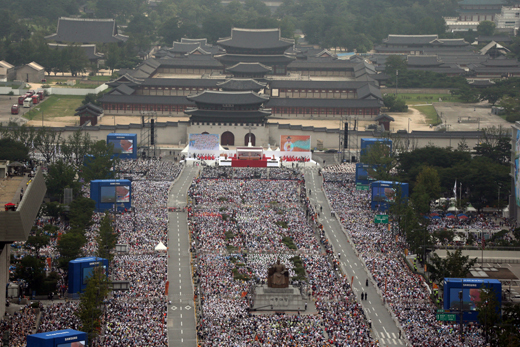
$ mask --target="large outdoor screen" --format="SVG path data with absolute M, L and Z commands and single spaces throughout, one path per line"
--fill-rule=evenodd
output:
M 515 191 L 515 195 L 516 205 L 520 207 L 520 176 L 519 178 L 520 172 L 520 166 L 519 168 L 520 163 L 519 159 L 520 153 L 520 130 L 516 130 L 515 152 L 515 163 L 514 161 L 515 169 L 514 177 Z
M 189 150 L 209 150 L 214 151 L 219 150 L 219 134 L 189 134 Z
M 280 151 L 291 152 L 309 152 L 311 149 L 311 137 L 306 135 L 281 135 L 280 146 Z
M 113 151 L 114 153 L 129 154 L 133 153 L 134 143 L 133 139 L 114 139 L 112 138 L 108 140 L 108 144 L 109 143 L 113 144 L 114 148 Z
M 390 187 L 374 187 L 372 188 L 373 192 L 372 193 L 373 201 L 382 201 L 391 202 L 395 200 L 395 189 Z
M 130 187 L 121 185 L 122 186 L 101 186 L 100 190 L 101 203 L 114 203 L 117 193 L 117 202 L 130 202 Z
M 463 292 L 462 299 L 462 309 L 465 311 L 474 311 L 477 309 L 477 305 L 480 301 L 480 293 L 481 289 L 475 288 L 465 288 L 461 291 Z M 461 302 L 459 298 L 459 292 L 462 290 L 459 288 L 450 288 L 450 309 L 456 310 L 460 310 Z
M 66 343 L 57 345 L 56 347 L 84 347 L 86 343 L 85 341 L 76 341 L 74 342 Z

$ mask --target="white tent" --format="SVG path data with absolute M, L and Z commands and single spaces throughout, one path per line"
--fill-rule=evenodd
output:
M 476 210 L 470 203 L 467 208 L 465 210 L 466 213 L 471 212 L 477 212 L 477 208 Z
M 446 210 L 450 212 L 454 211 L 457 211 L 458 209 L 456 208 L 454 204 L 453 204 Z
M 506 208 L 502 210 L 502 217 L 505 218 L 509 218 L 509 206 L 506 207 Z
M 162 242 L 162 240 L 155 248 L 156 251 L 166 251 L 167 249 L 167 248 Z

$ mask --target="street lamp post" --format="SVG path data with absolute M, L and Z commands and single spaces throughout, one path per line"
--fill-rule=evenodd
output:
M 460 304 L 460 338 L 461 342 L 464 342 L 463 329 L 463 292 L 462 290 L 457 294 L 459 294 Z
M 396 81 L 395 92 L 395 96 L 397 96 L 398 82 L 398 70 L 396 70 Z

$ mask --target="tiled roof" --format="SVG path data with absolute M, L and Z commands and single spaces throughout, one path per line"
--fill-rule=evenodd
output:
M 80 114 L 87 113 L 93 114 L 95 115 L 99 115 L 103 114 L 104 110 L 102 108 L 95 105 L 89 102 L 85 105 L 83 105 L 79 107 L 74 111 L 76 111 L 75 116 Z
M 234 73 L 258 73 L 256 74 L 264 73 L 264 74 L 269 72 L 272 71 L 272 68 L 264 65 L 260 63 L 256 62 L 246 63 L 242 62 L 237 64 L 226 69 L 228 71 Z
M 400 45 L 405 44 L 427 44 L 434 40 L 438 38 L 438 35 L 388 35 L 388 38 L 383 40 L 384 43 L 393 45 L 398 44 Z
M 104 94 L 100 99 L 101 102 L 114 103 L 139 104 L 146 104 L 169 105 L 186 105 L 193 106 L 196 104 L 190 101 L 184 96 L 156 96 L 134 95 L 130 96 L 124 95 L 108 94 Z
M 188 100 L 193 101 L 197 103 L 210 104 L 217 104 L 246 105 L 257 104 L 264 103 L 270 99 L 266 96 L 260 95 L 251 91 L 237 92 L 215 91 L 209 91 L 207 90 L 200 93 L 194 94 L 187 97 Z
M 84 51 L 86 55 L 89 60 L 95 60 L 104 58 L 104 54 L 103 53 L 99 53 L 98 54 L 97 49 L 95 44 L 88 44 L 84 45 L 77 45 L 77 47 L 79 47 Z M 65 48 L 71 46 L 67 44 L 48 43 L 49 47 L 52 48 L 61 50 Z
M 32 62 L 28 64 L 25 65 L 28 66 L 34 69 L 34 70 L 41 71 L 39 70 L 44 70 L 44 68 L 40 65 L 33 61 L 34 62 Z
M 317 81 L 295 80 L 273 80 L 269 81 L 269 85 L 270 89 L 337 89 L 341 90 L 346 89 L 357 89 L 362 87 L 369 82 L 347 81 Z
M 290 39 L 282 38 L 280 29 L 277 28 L 273 29 L 251 29 L 233 28 L 231 32 L 231 36 L 227 38 L 223 38 L 217 41 L 217 44 L 225 48 L 227 47 L 251 49 L 258 49 L 281 48 L 285 47 L 288 48 L 294 44 L 294 40 Z
M 506 5 L 508 1 L 504 0 L 463 0 L 458 2 L 460 6 L 461 5 L 483 5 L 481 6 L 490 5 Z
M 407 58 L 407 62 L 408 66 L 438 66 L 442 64 L 443 63 L 437 59 L 439 58 L 435 55 L 418 55 L 420 56 L 414 55 L 408 55 Z
M 10 64 L 3 60 L 1 61 L 0 62 L 0 66 L 5 67 L 3 68 L 9 69 L 14 68 L 14 66 Z
M 221 88 L 225 91 L 246 91 L 250 90 L 254 91 L 258 91 L 266 87 L 266 83 L 262 83 L 257 81 L 253 79 L 237 79 L 233 78 L 225 81 L 217 83 L 217 86 Z
M 275 64 L 286 64 L 291 62 L 295 60 L 295 58 L 291 56 L 279 54 L 280 55 L 256 55 L 234 54 L 221 54 L 214 57 L 218 60 L 224 64 L 236 64 L 240 62 L 247 63 L 254 63 L 256 62 L 268 65 Z
M 381 92 L 379 88 L 370 83 L 366 83 L 366 84 L 358 89 L 357 90 L 357 99 L 376 98 L 382 100 L 383 98 Z
M 268 107 L 306 107 L 325 108 L 329 107 L 342 108 L 365 107 L 382 107 L 382 101 L 375 99 L 325 99 L 291 98 L 272 98 L 263 106 Z
M 192 117 L 190 117 L 190 121 L 203 121 L 226 122 L 238 123 L 261 122 L 265 121 L 267 117 L 271 116 L 271 109 L 265 109 L 246 111 L 214 110 L 210 110 L 198 109 L 194 108 L 192 109 L 188 109 L 184 112 Z
M 118 33 L 116 24 L 114 19 L 86 19 L 61 17 L 58 21 L 57 33 L 44 37 L 48 40 L 53 40 L 59 42 L 82 43 L 102 43 L 125 42 L 128 38 L 128 36 L 120 35 Z

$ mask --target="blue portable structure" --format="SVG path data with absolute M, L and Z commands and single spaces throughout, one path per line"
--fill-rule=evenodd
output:
M 355 182 L 356 183 L 367 185 L 374 181 L 375 181 L 375 179 L 369 176 L 368 170 L 370 167 L 370 165 L 361 163 L 357 163 L 356 165 Z
M 107 144 L 113 144 L 114 148 L 114 155 L 111 157 L 117 157 L 121 159 L 137 159 L 137 134 L 125 133 L 111 133 L 107 135 Z
M 68 284 L 68 292 L 72 294 L 78 293 L 84 291 L 86 287 L 88 278 L 90 278 L 93 272 L 94 268 L 101 266 L 108 270 L 108 260 L 103 258 L 97 257 L 85 257 L 83 258 L 78 258 L 69 262 Z
M 132 190 L 131 181 L 126 179 L 120 179 L 116 180 L 112 179 L 105 179 L 103 180 L 92 180 L 90 186 L 90 198 L 94 200 L 96 205 L 96 212 L 103 212 L 109 210 L 113 210 L 115 204 L 118 211 L 127 210 L 131 208 L 132 196 Z
M 29 335 L 27 337 L 27 347 L 82 347 L 87 346 L 87 333 L 79 331 L 70 329 L 64 329 L 66 330 L 61 330 L 41 333 Z
M 395 182 L 389 181 L 376 181 L 371 183 L 371 194 L 372 198 L 371 203 L 371 207 L 373 210 L 384 211 L 388 210 L 389 207 L 395 200 L 396 195 L 399 191 L 401 194 L 401 198 L 404 199 L 408 198 L 409 194 L 409 187 L 408 183 Z
M 392 140 L 388 139 L 372 138 L 361 138 L 361 150 L 360 155 L 362 156 L 366 154 L 369 148 L 377 142 L 380 142 L 386 144 L 390 149 L 390 154 L 392 151 Z
M 502 303 L 502 285 L 500 281 L 495 279 L 460 278 L 459 278 L 444 278 L 444 310 L 457 314 L 458 319 L 460 320 L 460 313 L 461 301 L 459 297 L 459 292 L 462 291 L 462 299 L 463 321 L 478 321 L 477 303 L 480 301 L 480 294 L 481 288 L 486 287 L 493 290 L 499 303 L 499 311 Z
M 86 154 L 88 155 L 84 155 L 83 164 L 85 166 L 89 166 L 91 162 L 95 159 L 95 156 L 90 154 Z

